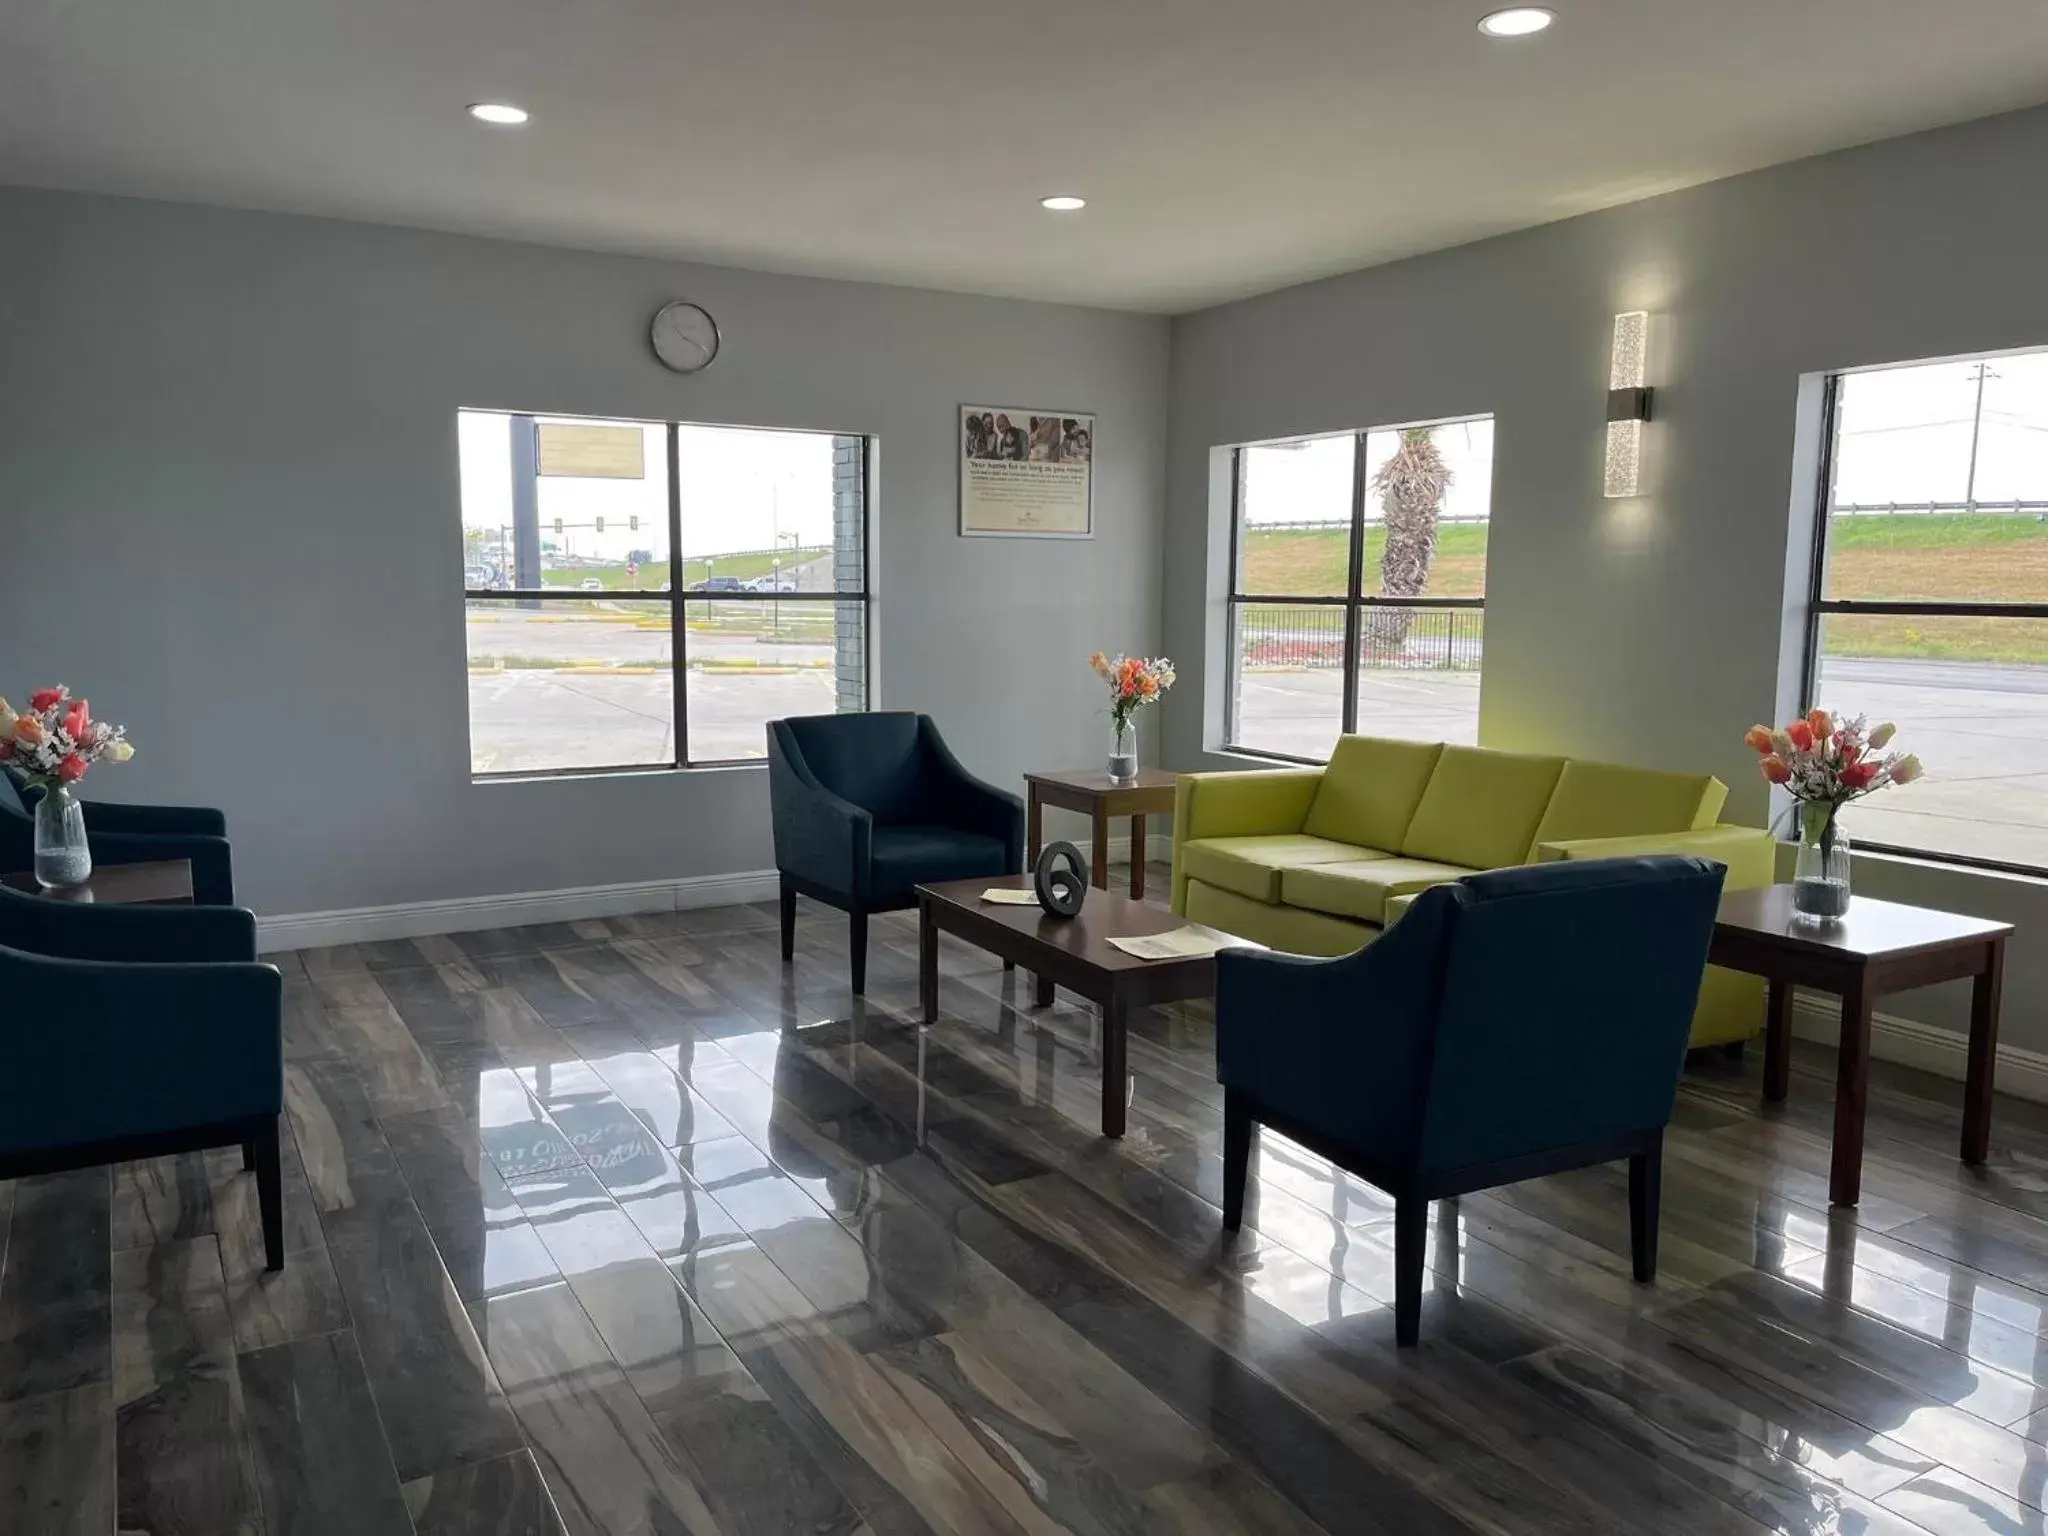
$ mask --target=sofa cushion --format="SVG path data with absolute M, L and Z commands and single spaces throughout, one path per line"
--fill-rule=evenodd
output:
M 874 827 L 871 837 L 871 897 L 882 901 L 906 897 L 917 884 L 1005 874 L 1009 856 L 1006 842 L 995 837 L 938 827 Z
M 1409 857 L 1480 869 L 1522 864 L 1529 857 L 1536 833 L 1565 763 L 1561 758 L 1446 745 L 1398 851 Z
M 1371 942 L 1380 933 L 1376 927 L 1301 908 L 1266 903 L 1192 879 L 1187 884 L 1186 918 L 1291 954 L 1330 957 L 1353 953 Z
M 1675 773 L 1572 759 L 1566 763 L 1534 837 L 1536 843 L 1688 831 L 1712 825 L 1720 813 L 1728 787 L 1712 775 Z
M 1378 924 L 1385 922 L 1389 899 L 1453 881 L 1474 872 L 1470 867 L 1424 860 L 1391 857 L 1369 861 L 1336 863 L 1288 869 L 1281 879 L 1281 900 L 1287 905 Z
M 1375 848 L 1399 849 L 1441 752 L 1442 743 L 1405 741 L 1354 735 L 1341 737 L 1328 763 L 1302 830 L 1319 837 Z
M 1187 875 L 1216 887 L 1268 903 L 1281 901 L 1281 877 L 1283 870 L 1302 866 L 1344 861 L 1355 862 L 1392 855 L 1304 834 L 1275 834 L 1198 839 L 1184 844 L 1179 852 Z

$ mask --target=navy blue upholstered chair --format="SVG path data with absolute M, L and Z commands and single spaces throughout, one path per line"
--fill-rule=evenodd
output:
M 953 756 L 929 716 L 901 711 L 786 718 L 768 724 L 768 753 L 774 844 L 780 880 L 782 958 L 793 958 L 796 896 L 803 894 L 849 912 L 853 992 L 864 992 L 868 914 L 913 906 L 918 883 L 1019 873 L 1023 865 L 1025 814 L 1021 799 L 976 780 Z
M 1217 1067 L 1225 1092 L 1224 1226 L 1241 1225 L 1254 1126 L 1265 1124 L 1396 1198 L 1396 1341 L 1410 1345 L 1418 1335 L 1428 1201 L 1627 1157 L 1634 1271 L 1639 1281 L 1654 1279 L 1663 1131 L 1672 1113 L 1725 871 L 1721 864 L 1686 856 L 1533 865 L 1480 874 L 1425 891 L 1377 941 L 1350 956 L 1323 961 L 1239 950 L 1217 957 Z
M 96 907 L 0 889 L 0 1179 L 238 1144 L 257 1179 L 267 1267 L 283 1267 L 279 1115 L 283 1107 L 281 979 L 276 967 L 256 962 L 254 915 L 235 908 Z
M 234 905 L 232 866 L 223 813 L 215 809 L 148 806 L 89 801 L 82 802 L 93 863 L 107 866 L 181 859 L 191 863 L 194 904 L 208 906 Z M 28 871 L 33 865 L 33 824 L 30 809 L 41 791 L 24 789 L 9 770 L 0 770 L 0 872 Z

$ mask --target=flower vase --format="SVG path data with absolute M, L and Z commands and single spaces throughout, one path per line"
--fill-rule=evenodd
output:
M 1849 838 L 1837 827 L 1837 806 L 1823 802 L 1808 802 L 1799 808 L 1801 835 L 1795 865 L 1792 899 L 1795 914 L 1811 922 L 1837 921 L 1847 915 L 1851 899 Z
M 92 863 L 82 807 L 69 785 L 49 786 L 35 806 L 33 822 L 33 867 L 36 880 L 47 889 L 66 889 L 86 883 L 92 873 Z
M 1134 781 L 1138 775 L 1138 751 L 1135 721 L 1133 717 L 1113 715 L 1111 740 L 1108 761 L 1108 776 L 1113 782 L 1124 783 Z

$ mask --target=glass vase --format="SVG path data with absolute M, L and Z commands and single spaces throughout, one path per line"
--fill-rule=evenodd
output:
M 1848 914 L 1851 896 L 1850 865 L 1850 841 L 1837 824 L 1837 807 L 1823 803 L 1811 803 L 1801 806 L 1799 816 L 1801 834 L 1794 871 L 1792 902 L 1796 914 L 1811 922 L 1837 921 Z
M 1122 783 L 1134 781 L 1138 775 L 1138 745 L 1134 718 L 1127 716 L 1113 716 L 1107 769 L 1109 778 L 1114 782 Z
M 65 889 L 84 884 L 91 876 L 92 864 L 82 806 L 69 786 L 58 785 L 47 788 L 34 809 L 33 869 L 37 881 L 47 889 Z

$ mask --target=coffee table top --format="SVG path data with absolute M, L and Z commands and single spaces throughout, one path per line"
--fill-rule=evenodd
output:
M 1109 945 L 1107 939 L 1159 934 L 1187 927 L 1202 927 L 1164 909 L 1107 889 L 1088 888 L 1080 914 L 1070 919 L 1051 918 L 1038 905 L 1016 906 L 981 902 L 979 893 L 991 887 L 1033 888 L 1030 875 L 972 879 L 918 886 L 918 891 L 937 903 L 1007 930 L 1028 949 L 1057 951 L 1100 972 L 1113 975 L 1124 972 L 1169 973 L 1184 968 L 1213 968 L 1213 956 L 1150 960 L 1137 958 Z M 1252 941 L 1232 936 L 1233 947 L 1263 948 Z
M 1838 959 L 1879 958 L 1939 949 L 1955 944 L 1977 942 L 2012 933 L 2013 924 L 1853 895 L 1846 917 L 1831 923 L 1811 923 L 1797 918 L 1792 907 L 1792 886 L 1782 884 L 1725 893 L 1717 914 L 1717 929 L 1736 931 L 1777 948 Z
M 82 903 L 150 905 L 191 904 L 193 897 L 190 862 L 183 860 L 166 860 L 131 864 L 97 865 L 84 885 L 62 890 L 45 890 L 31 872 L 0 874 L 0 885 L 55 900 Z
M 1178 774 L 1154 768 L 1145 768 L 1132 780 L 1112 780 L 1104 769 L 1076 770 L 1045 770 L 1027 771 L 1023 776 L 1027 783 L 1036 783 L 1071 790 L 1101 794 L 1135 790 L 1171 790 L 1176 786 Z

